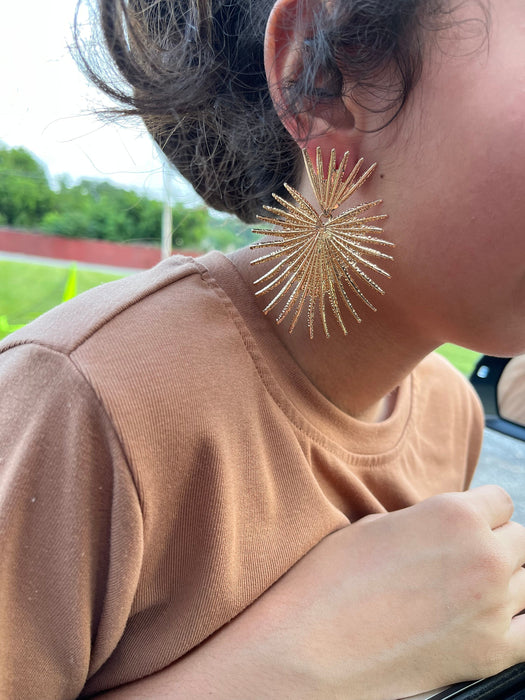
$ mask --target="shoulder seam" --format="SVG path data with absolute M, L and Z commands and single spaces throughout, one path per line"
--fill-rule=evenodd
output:
M 68 351 L 68 354 L 76 351 L 86 342 L 96 334 L 103 326 L 112 321 L 125 311 L 131 308 L 140 302 L 155 294 L 182 278 L 177 278 L 176 280 L 170 279 L 150 290 L 139 298 L 118 308 L 112 315 L 105 319 L 100 323 L 94 326 L 89 333 L 84 336 L 79 342 Z M 194 270 L 192 274 L 200 274 L 195 264 L 194 266 Z M 192 258 L 186 262 L 194 262 Z
M 144 509 L 143 498 L 128 456 L 114 423 L 103 402 L 79 365 L 74 361 L 69 352 L 64 352 L 40 342 L 27 340 L 1 349 L 0 353 L 19 347 L 28 346 L 34 346 L 40 349 L 63 358 L 74 368 L 76 374 L 80 376 L 82 381 L 93 395 L 100 410 L 110 426 L 113 434 L 118 444 L 135 489 L 143 518 L 144 518 Z
M 130 300 L 118 306 L 109 316 L 105 317 L 97 322 L 75 343 L 66 350 L 54 346 L 50 343 L 43 342 L 34 338 L 17 340 L 16 333 L 12 342 L 9 341 L 9 336 L 0 343 L 0 354 L 5 351 L 15 347 L 30 344 L 38 345 L 67 356 L 79 349 L 82 345 L 90 339 L 103 327 L 112 321 L 125 311 L 131 308 L 138 303 L 164 289 L 172 284 L 193 274 L 197 274 L 202 278 L 198 267 L 193 258 L 186 258 L 184 264 L 193 266 L 193 271 L 183 277 L 171 278 L 151 288 L 137 299 Z M 41 317 L 37 317 L 36 321 Z

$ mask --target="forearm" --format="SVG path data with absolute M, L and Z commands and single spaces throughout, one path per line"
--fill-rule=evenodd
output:
M 525 581 L 521 567 L 525 558 L 525 529 L 509 520 L 513 506 L 507 495 L 495 487 L 482 487 L 471 492 L 435 497 L 410 508 L 382 516 L 370 516 L 325 538 L 249 608 L 192 653 L 162 672 L 106 695 L 115 700 L 177 699 L 264 700 L 277 697 L 289 700 L 392 700 L 458 681 L 491 675 L 525 659 L 525 618 L 518 616 L 525 599 Z
M 194 700 L 244 700 L 251 697 L 257 700 L 281 698 L 288 700 L 389 700 L 440 685 L 429 671 L 425 674 L 414 660 L 422 652 L 396 629 L 399 645 L 391 643 L 390 604 L 398 594 L 397 588 L 387 584 L 397 566 L 396 556 L 391 558 L 389 572 L 383 571 L 376 579 L 374 570 L 379 560 L 370 550 L 369 538 L 362 538 L 364 522 L 348 527 L 326 538 L 245 611 L 204 643 L 173 665 L 153 675 L 106 694 L 107 700 L 182 700 L 190 697 Z M 397 619 L 397 625 L 403 628 L 407 622 Z
M 288 636 L 289 629 L 281 629 L 283 599 L 281 593 L 282 583 L 267 592 L 249 608 L 205 642 L 173 665 L 151 676 L 103 694 L 107 700 L 178 700 L 182 699 L 245 700 L 250 697 L 262 700 L 280 698 L 303 700 L 318 698 L 289 657 L 290 640 Z

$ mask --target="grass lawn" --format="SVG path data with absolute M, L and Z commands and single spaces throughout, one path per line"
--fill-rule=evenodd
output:
M 35 318 L 63 301 L 65 289 L 71 273 L 71 266 L 64 267 L 0 260 L 0 338 L 4 337 L 14 327 L 28 323 Z M 106 282 L 118 279 L 124 275 L 113 274 L 85 269 L 78 269 L 76 273 L 76 292 L 80 293 L 90 288 Z
M 464 374 L 469 377 L 477 362 L 481 355 L 479 353 L 451 344 L 445 344 L 436 351 L 445 357 L 458 369 Z
M 47 265 L 0 260 L 0 339 L 19 325 L 24 325 L 51 308 L 62 302 L 66 285 L 70 279 L 71 267 L 55 267 Z M 448 343 L 437 350 L 463 373 L 469 376 L 480 354 Z M 83 269 L 78 269 L 76 275 L 76 292 L 80 293 L 92 287 L 125 276 Z

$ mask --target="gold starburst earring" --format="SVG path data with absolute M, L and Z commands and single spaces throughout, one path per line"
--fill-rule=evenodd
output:
M 285 183 L 285 187 L 296 204 L 287 201 L 273 193 L 274 199 L 283 207 L 263 206 L 274 217 L 258 216 L 260 220 L 277 226 L 277 229 L 253 229 L 258 234 L 275 236 L 276 240 L 255 243 L 252 248 L 277 248 L 277 250 L 254 260 L 251 264 L 259 264 L 276 259 L 280 259 L 273 268 L 253 283 L 266 285 L 256 292 L 257 296 L 266 294 L 282 284 L 281 288 L 264 310 L 265 314 L 284 300 L 284 305 L 276 320 L 279 324 L 295 309 L 289 332 L 293 332 L 303 309 L 307 303 L 308 326 L 311 339 L 314 334 L 315 305 L 317 301 L 325 336 L 330 337 L 326 315 L 325 297 L 328 297 L 331 309 L 343 333 L 347 334 L 339 305 L 340 297 L 357 322 L 362 322 L 348 295 L 345 286 L 351 290 L 372 310 L 377 310 L 359 288 L 357 281 L 361 280 L 381 294 L 385 294 L 380 286 L 363 270 L 362 266 L 390 278 L 388 273 L 371 261 L 370 257 L 392 260 L 392 256 L 378 250 L 374 246 L 394 246 L 391 242 L 376 237 L 383 230 L 375 223 L 386 218 L 386 214 L 363 216 L 368 210 L 382 202 L 381 200 L 360 204 L 334 217 L 333 212 L 360 187 L 374 172 L 376 163 L 359 175 L 364 158 L 359 160 L 349 175 L 344 177 L 350 152 L 346 152 L 337 168 L 335 148 L 331 152 L 327 173 L 325 178 L 321 148 L 317 147 L 315 170 L 306 149 L 302 151 L 309 178 L 320 209 L 320 213 L 294 188 Z

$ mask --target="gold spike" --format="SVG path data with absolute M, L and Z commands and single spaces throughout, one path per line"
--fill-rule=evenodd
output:
M 271 269 L 255 281 L 255 285 L 264 284 L 255 294 L 263 295 L 276 288 L 281 288 L 264 309 L 265 314 L 284 301 L 276 322 L 281 323 L 293 309 L 294 313 L 289 330 L 291 334 L 295 327 L 307 301 L 307 321 L 310 337 L 314 337 L 315 307 L 317 303 L 322 327 L 326 337 L 330 335 L 327 314 L 327 304 L 345 336 L 347 331 L 340 307 L 340 300 L 358 323 L 361 319 L 346 292 L 348 288 L 370 308 L 376 310 L 355 282 L 359 278 L 380 295 L 384 291 L 361 267 L 390 278 L 390 275 L 369 258 L 392 260 L 392 256 L 376 248 L 394 244 L 375 235 L 382 233 L 382 228 L 374 224 L 387 218 L 385 214 L 367 215 L 370 209 L 382 203 L 380 200 L 359 204 L 334 217 L 333 212 L 369 179 L 375 170 L 375 163 L 359 176 L 363 160 L 359 160 L 345 178 L 349 152 L 345 153 L 337 167 L 335 149 L 331 151 L 325 175 L 321 149 L 317 147 L 315 168 L 305 148 L 303 155 L 305 166 L 321 213 L 294 188 L 284 184 L 293 202 L 274 194 L 274 198 L 281 207 L 264 206 L 271 216 L 258 216 L 259 220 L 277 227 L 273 229 L 254 229 L 257 234 L 274 236 L 274 240 L 255 243 L 252 248 L 276 247 L 275 251 L 253 260 L 251 264 L 258 264 L 273 260 L 278 260 Z

